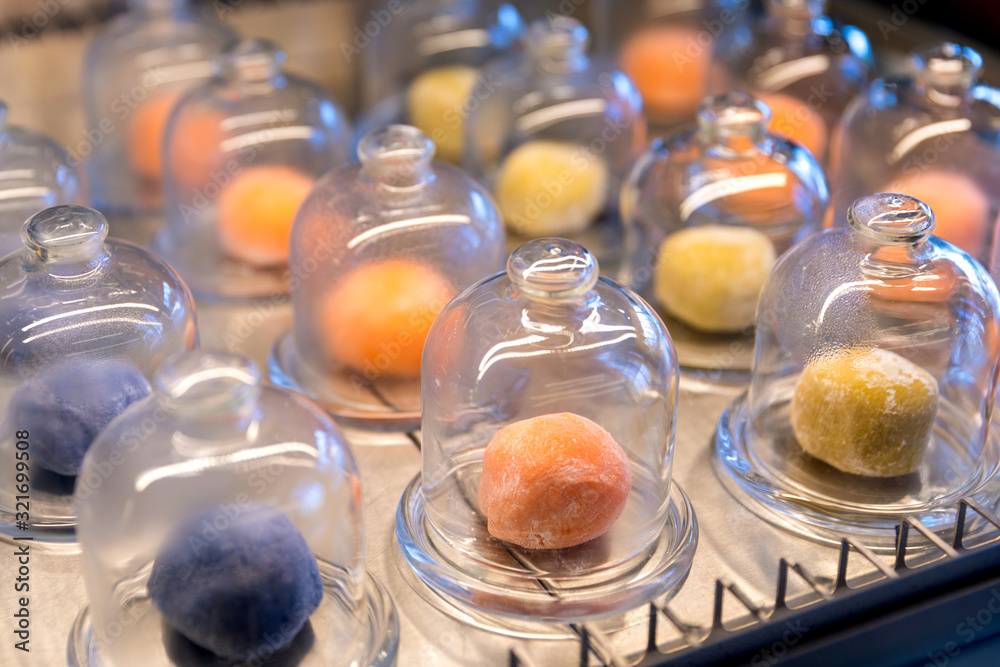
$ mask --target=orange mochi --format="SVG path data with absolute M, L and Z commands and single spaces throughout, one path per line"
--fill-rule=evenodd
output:
M 407 260 L 390 260 L 364 266 L 351 272 L 339 281 L 339 285 L 321 301 L 319 315 L 326 352 L 330 357 L 351 368 L 362 371 L 372 371 L 389 376 L 402 377 L 419 376 L 423 349 L 430 327 L 439 313 L 455 294 L 455 290 L 446 278 L 428 266 Z
M 204 189 L 212 180 L 214 175 L 224 175 L 223 164 L 225 157 L 221 152 L 221 145 L 226 136 L 223 126 L 226 116 L 220 112 L 212 110 L 190 110 L 179 114 L 172 129 L 168 156 L 170 160 L 169 174 L 180 183 L 192 188 Z
M 291 228 L 299 207 L 312 188 L 314 179 L 292 168 L 281 166 L 261 166 L 247 168 L 235 176 L 218 197 L 218 224 L 220 243 L 225 253 L 235 259 L 260 267 L 280 266 L 288 263 Z
M 128 159 L 132 168 L 139 176 L 150 181 L 159 182 L 162 174 L 163 141 L 165 127 L 170 113 L 180 96 L 180 91 L 157 93 L 134 109 L 128 128 Z
M 628 39 L 620 54 L 620 62 L 622 69 L 632 80 L 641 94 L 646 111 L 653 114 L 674 115 L 692 114 L 705 96 L 712 51 L 711 44 L 703 44 L 704 38 L 699 31 L 691 27 L 671 25 L 661 25 L 643 29 Z
M 788 95 L 777 93 L 757 93 L 756 96 L 768 105 L 772 113 L 772 119 L 769 127 L 770 131 L 795 141 L 806 147 L 822 163 L 828 144 L 828 129 L 826 123 L 820 115 L 803 101 Z
M 494 435 L 485 449 L 478 500 L 490 534 L 497 538 L 528 549 L 557 549 L 578 545 L 602 535 L 614 524 L 625 508 L 632 483 L 632 474 L 627 454 L 605 429 L 587 418 L 571 413 L 557 413 L 530 418 L 505 426 Z
M 958 173 L 939 170 L 928 170 L 901 176 L 886 186 L 886 191 L 910 195 L 926 203 L 934 213 L 936 223 L 934 235 L 956 244 L 977 259 L 981 259 L 987 242 L 990 203 L 983 191 L 968 177 Z

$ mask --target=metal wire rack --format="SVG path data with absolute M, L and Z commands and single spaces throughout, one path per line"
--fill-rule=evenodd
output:
M 950 544 L 914 518 L 906 518 L 898 524 L 892 566 L 852 537 L 841 540 L 835 580 L 829 585 L 819 581 L 800 563 L 780 559 L 773 605 L 764 607 L 755 605 L 737 584 L 716 579 L 712 619 L 706 626 L 683 621 L 668 605 L 649 604 L 646 646 L 628 657 L 616 652 L 600 631 L 586 624 L 569 626 L 578 639 L 580 667 L 590 667 L 595 664 L 604 667 L 665 667 L 669 665 L 720 665 L 743 660 L 766 647 L 780 642 L 796 624 L 812 629 L 834 626 L 856 616 L 859 610 L 871 611 L 903 605 L 969 578 L 975 579 L 996 569 L 1000 564 L 1000 539 L 995 538 L 972 547 L 965 544 L 971 511 L 1000 532 L 1000 518 L 974 499 L 966 498 L 959 503 L 953 536 Z M 794 608 L 790 606 L 788 596 L 790 577 L 796 577 L 816 594 L 812 601 Z M 851 584 L 848 575 L 852 559 L 858 557 L 875 567 L 879 576 Z M 732 629 L 723 622 L 723 608 L 730 599 L 746 612 L 745 622 Z M 509 654 L 509 667 L 539 667 L 515 648 Z M 919 550 L 919 564 L 910 562 L 913 532 L 924 539 Z M 664 643 L 659 640 L 662 621 L 673 631 L 674 638 Z M 929 559 L 928 551 L 938 554 Z

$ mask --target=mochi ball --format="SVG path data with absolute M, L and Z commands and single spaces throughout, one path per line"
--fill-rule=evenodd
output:
M 423 349 L 433 321 L 456 293 L 449 280 L 430 266 L 407 260 L 395 259 L 362 266 L 348 273 L 321 302 L 319 312 L 325 350 L 329 358 L 355 370 L 395 377 L 417 377 L 420 373 Z
M 220 508 L 198 513 L 181 524 L 169 535 L 154 562 L 148 585 L 150 598 L 167 622 L 194 643 L 226 659 L 246 660 L 267 650 L 276 652 L 290 645 L 321 602 L 324 591 L 316 559 L 304 537 L 285 514 L 268 505 L 256 503 L 241 508 L 236 516 L 222 515 L 228 524 L 221 528 Z
M 912 473 L 919 467 L 929 442 L 938 407 L 939 397 L 938 382 L 928 371 L 896 353 L 879 349 L 857 349 L 822 355 L 811 361 L 802 372 L 794 391 L 791 408 L 791 422 L 798 442 L 807 453 L 844 472 L 871 477 L 889 477 Z
M 72 360 L 51 365 L 21 385 L 12 397 L 8 418 L 13 429 L 30 431 L 31 457 L 41 467 L 63 475 L 77 475 L 81 471 L 84 455 L 100 432 L 116 417 L 133 403 L 149 395 L 151 391 L 149 383 L 135 367 L 124 361 Z
M 504 160 L 498 173 L 495 190 L 497 201 L 508 229 L 514 234 L 531 237 L 556 236 L 581 232 L 598 218 L 606 206 L 609 175 L 607 167 L 603 160 L 593 155 L 581 145 L 568 142 L 541 140 L 533 140 L 518 146 Z
M 634 82 L 642 96 L 644 105 L 650 114 L 675 115 L 693 114 L 705 95 L 711 62 L 712 45 L 703 43 L 704 33 L 693 27 L 674 25 L 654 25 L 642 29 L 628 39 L 620 54 L 620 62 L 623 70 Z
M 436 143 L 436 158 L 452 164 L 461 164 L 464 147 L 464 121 L 466 102 L 474 90 L 479 73 L 476 68 L 460 65 L 429 69 L 421 74 L 413 81 L 408 90 L 406 103 L 410 121 Z
M 624 510 L 631 487 L 632 477 L 628 455 L 606 430 L 591 420 L 573 413 L 557 413 L 521 420 L 498 430 L 485 449 L 478 501 L 481 511 L 486 516 L 488 532 L 499 539 L 530 549 L 555 549 L 575 546 L 596 538 L 609 530 Z
M 218 200 L 218 227 L 221 247 L 228 256 L 251 265 L 264 268 L 281 266 L 288 263 L 290 251 L 290 239 L 295 216 L 300 206 L 313 187 L 314 179 L 294 168 L 282 166 L 258 166 L 248 168 L 238 174 L 222 191 Z
M 654 280 L 654 295 L 664 310 L 672 316 L 701 331 L 717 333 L 737 332 L 754 324 L 759 296 L 776 258 L 776 250 L 768 237 L 760 231 L 747 227 L 716 225 L 705 225 L 681 230 L 667 237 L 660 246 Z

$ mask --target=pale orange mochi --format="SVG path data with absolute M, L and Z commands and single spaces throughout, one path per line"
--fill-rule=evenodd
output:
M 430 327 L 439 313 L 455 294 L 455 290 L 445 277 L 426 265 L 407 260 L 389 260 L 357 268 L 341 279 L 335 289 L 321 301 L 319 317 L 326 352 L 330 357 L 355 370 L 375 372 L 396 377 L 419 376 L 423 349 Z
M 983 191 L 968 177 L 956 172 L 932 169 L 898 177 L 885 187 L 885 191 L 902 193 L 915 197 L 928 205 L 934 213 L 936 222 L 934 234 L 957 245 L 976 258 L 981 259 L 987 242 L 990 203 Z
M 218 226 L 220 242 L 225 253 L 235 259 L 260 267 L 280 266 L 288 263 L 291 230 L 297 210 L 313 186 L 315 179 L 293 168 L 282 166 L 260 166 L 243 169 L 221 192 L 218 201 Z
M 193 111 L 181 112 L 176 122 L 168 149 L 168 155 L 171 162 L 169 173 L 179 182 L 190 187 L 201 189 L 214 180 L 218 182 L 229 176 L 223 169 L 224 157 L 221 153 L 221 144 L 225 137 L 225 131 L 221 128 L 226 116 L 218 111 Z
M 134 171 L 143 178 L 158 183 L 162 175 L 162 146 L 166 124 L 170 113 L 181 94 L 181 90 L 155 94 L 134 109 L 128 128 L 128 155 L 129 163 Z
M 824 158 L 828 143 L 828 129 L 826 123 L 820 115 L 803 101 L 788 95 L 777 93 L 757 93 L 756 96 L 767 104 L 772 113 L 772 119 L 769 127 L 770 131 L 802 144 L 821 162 Z
M 622 69 L 634 82 L 642 97 L 645 110 L 649 113 L 658 114 L 681 115 L 693 113 L 705 97 L 712 50 L 712 44 L 702 44 L 703 38 L 697 29 L 685 26 L 661 25 L 642 29 L 628 39 L 620 54 L 620 62 Z
M 572 413 L 557 413 L 530 418 L 505 426 L 493 436 L 485 449 L 478 501 L 490 534 L 499 539 L 530 549 L 557 549 L 578 545 L 604 534 L 623 513 L 631 487 L 632 476 L 628 455 L 606 430 L 591 420 Z

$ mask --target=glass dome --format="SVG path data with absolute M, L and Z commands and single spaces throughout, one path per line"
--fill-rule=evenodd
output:
M 494 193 L 510 235 L 521 241 L 537 237 L 567 236 L 587 245 L 602 259 L 612 257 L 619 251 L 620 228 L 617 215 L 620 178 L 640 152 L 645 140 L 645 123 L 641 114 L 642 102 L 633 84 L 620 72 L 587 56 L 588 31 L 574 19 L 559 16 L 533 23 L 527 37 L 527 54 L 497 60 L 483 68 L 482 77 L 493 84 L 490 94 L 479 101 L 467 118 L 465 167 Z
M 414 0 L 391 7 L 381 4 L 367 13 L 363 31 L 356 30 L 353 45 L 346 48 L 348 59 L 363 53 L 362 70 L 364 113 L 358 123 L 358 138 L 388 124 L 408 124 L 418 127 L 436 143 L 438 160 L 460 165 L 464 146 L 463 127 L 474 100 L 491 94 L 491 84 L 480 75 L 479 68 L 491 59 L 520 45 L 524 29 L 519 13 L 511 4 L 497 0 Z
M 867 88 L 873 63 L 871 48 L 865 33 L 851 26 L 837 25 L 825 14 L 827 0 L 765 0 L 766 14 L 754 31 L 752 44 L 739 58 L 720 60 L 719 67 L 713 68 L 709 88 L 714 94 L 733 90 L 745 90 L 763 100 L 772 110 L 771 130 L 801 143 L 826 165 L 831 134 L 849 102 Z
M 344 115 L 330 94 L 317 85 L 283 73 L 284 52 L 265 40 L 244 40 L 220 58 L 220 75 L 185 96 L 171 115 L 166 132 L 165 225 L 156 238 L 155 248 L 176 267 L 197 297 L 208 299 L 242 299 L 280 296 L 289 292 L 289 274 L 302 268 L 289 264 L 289 241 L 295 213 L 320 176 L 348 160 L 349 132 Z
M 180 278 L 160 258 L 132 244 L 107 238 L 108 224 L 100 213 L 80 206 L 58 206 L 39 212 L 23 225 L 24 247 L 0 260 L 0 445 L 0 455 L 28 465 L 28 480 L 5 474 L 0 482 L 0 534 L 32 536 L 37 540 L 72 541 L 76 518 L 70 496 L 85 453 L 103 427 L 132 403 L 149 394 L 149 377 L 168 355 L 197 345 L 193 300 Z M 18 505 L 18 495 L 28 494 L 30 488 L 30 510 Z
M 672 336 L 681 365 L 690 379 L 715 384 L 746 383 L 752 363 L 753 334 L 758 296 L 774 260 L 794 244 L 820 229 L 829 197 L 825 177 L 815 157 L 800 145 L 769 132 L 770 111 L 764 103 L 744 93 L 731 93 L 707 99 L 698 113 L 698 126 L 655 141 L 631 171 L 622 194 L 622 216 L 625 229 L 625 251 L 619 278 L 657 308 Z
M 212 59 L 237 38 L 230 29 L 193 9 L 190 0 L 129 0 L 129 11 L 113 20 L 91 43 L 87 52 L 83 76 L 84 105 L 88 130 L 86 141 L 73 149 L 85 161 L 95 205 L 109 214 L 131 216 L 160 212 L 161 206 L 162 146 L 163 132 L 169 112 L 182 93 L 212 76 Z
M 26 220 L 40 210 L 58 205 L 88 204 L 87 189 L 77 163 L 62 146 L 43 134 L 7 124 L 8 107 L 0 99 L 0 258 L 21 247 L 20 230 Z
M 984 263 L 988 262 L 1000 204 L 1000 192 L 996 187 L 1000 173 L 1000 91 L 977 82 L 983 59 L 973 50 L 945 42 L 916 51 L 911 58 L 913 74 L 905 78 L 875 81 L 869 94 L 852 103 L 842 120 L 837 151 L 843 159 L 834 161 L 831 172 L 835 220 L 842 225 L 851 202 L 868 192 L 886 190 L 908 194 L 926 202 L 935 211 L 937 235 L 958 245 Z
M 599 275 L 598 263 L 584 247 L 566 239 L 538 239 L 521 246 L 509 258 L 506 270 L 460 293 L 439 316 L 429 334 L 423 357 L 422 472 L 406 488 L 397 513 L 396 534 L 406 559 L 418 577 L 447 600 L 492 617 L 502 630 L 518 619 L 571 622 L 610 616 L 669 593 L 685 578 L 698 537 L 693 513 L 682 491 L 671 478 L 678 381 L 676 358 L 668 333 L 655 313 L 630 290 Z M 555 597 L 538 584 L 541 578 L 560 592 Z
M 301 270 L 292 277 L 293 330 L 278 341 L 271 356 L 271 380 L 313 397 L 342 421 L 363 427 L 411 430 L 419 426 L 421 351 L 433 320 L 456 293 L 502 267 L 505 243 L 501 219 L 488 193 L 457 168 L 432 161 L 435 146 L 422 132 L 410 126 L 390 126 L 367 135 L 358 147 L 361 164 L 342 167 L 323 177 L 304 203 L 297 216 L 292 235 L 291 262 Z
M 749 3 L 744 0 L 597 0 L 594 25 L 599 52 L 615 58 L 621 68 L 635 83 L 643 99 L 644 111 L 652 129 L 658 134 L 689 124 L 707 93 L 713 61 L 725 62 L 737 59 L 748 47 L 751 39 Z
M 257 366 L 240 356 L 198 351 L 171 356 L 154 377 L 152 394 L 131 407 L 101 434 L 88 453 L 76 490 L 83 573 L 90 605 L 78 616 L 70 643 L 70 664 L 79 667 L 114 667 L 228 664 L 278 664 L 382 667 L 395 664 L 399 628 L 394 606 L 382 584 L 365 573 L 361 486 L 353 454 L 340 431 L 319 407 L 294 392 L 261 384 Z
M 974 494 L 998 469 L 998 446 L 988 434 L 1000 351 L 997 289 L 986 270 L 961 249 L 932 235 L 935 217 L 925 203 L 903 194 L 881 193 L 860 198 L 849 211 L 849 226 L 816 234 L 788 252 L 773 269 L 760 300 L 754 373 L 749 390 L 734 402 L 720 420 L 716 443 L 716 465 L 723 482 L 736 496 L 765 517 L 803 533 L 838 542 L 844 533 L 891 549 L 900 519 L 914 516 L 933 531 L 954 523 L 958 499 Z

